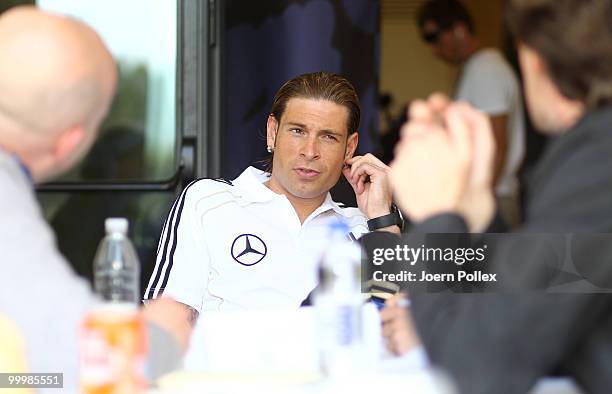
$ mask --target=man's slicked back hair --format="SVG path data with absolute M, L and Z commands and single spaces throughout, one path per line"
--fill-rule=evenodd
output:
M 276 120 L 279 124 L 290 99 L 297 98 L 320 100 L 326 100 L 345 107 L 348 111 L 347 128 L 347 137 L 357 132 L 359 126 L 361 109 L 358 96 L 355 89 L 349 80 L 338 74 L 327 72 L 314 72 L 300 75 L 284 83 L 275 95 L 270 113 Z M 261 161 L 266 172 L 271 173 L 273 166 L 273 154 Z
M 326 72 L 314 72 L 300 75 L 284 83 L 275 95 L 272 106 L 271 113 L 279 123 L 286 108 L 288 101 L 293 98 L 300 98 L 320 100 L 326 100 L 342 106 L 346 107 L 348 111 L 348 123 L 347 125 L 348 135 L 355 133 L 358 129 L 360 120 L 360 105 L 358 96 L 352 84 L 345 78 L 337 74 Z

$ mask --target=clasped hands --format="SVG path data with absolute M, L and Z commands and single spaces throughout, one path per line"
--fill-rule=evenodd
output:
M 492 182 L 495 147 L 491 125 L 488 116 L 463 102 L 450 102 L 444 95 L 434 94 L 427 101 L 419 100 L 412 103 L 409 110 L 409 121 L 401 128 L 401 139 L 395 149 L 395 158 L 390 166 L 389 177 L 396 201 L 412 222 L 417 223 L 439 214 L 452 213 L 461 215 L 466 221 L 471 232 L 482 232 L 489 225 L 495 210 L 495 200 Z

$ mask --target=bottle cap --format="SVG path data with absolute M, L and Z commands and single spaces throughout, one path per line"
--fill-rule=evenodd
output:
M 107 234 L 116 233 L 120 233 L 127 236 L 128 224 L 128 220 L 125 218 L 107 218 L 105 221 L 105 230 Z

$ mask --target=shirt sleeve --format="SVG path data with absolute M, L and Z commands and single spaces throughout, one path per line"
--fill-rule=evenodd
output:
M 466 101 L 478 109 L 490 115 L 501 115 L 510 112 L 516 97 L 518 93 L 514 75 L 511 69 L 505 64 L 501 62 L 497 62 L 492 59 L 483 59 L 476 63 L 467 65 L 464 70 L 455 97 L 458 100 Z
M 196 188 L 191 187 L 196 183 L 191 183 L 176 200 L 167 219 L 159 242 L 155 267 L 152 274 L 144 296 L 145 301 L 163 296 L 172 298 L 195 309 L 200 312 L 202 308 L 202 301 L 208 286 L 210 260 L 202 226 L 196 203 L 198 201 Z
M 16 165 L 5 163 L 0 153 L 0 203 L 3 208 L 3 216 L 0 222 L 0 236 L 2 248 L 0 299 L 0 314 L 14 323 L 25 339 L 27 364 L 31 371 L 38 372 L 56 371 L 64 373 L 64 387 L 70 391 L 78 389 L 78 327 L 84 315 L 96 301 L 86 282 L 75 274 L 68 263 L 56 248 L 54 235 L 46 222 L 36 201 L 31 185 L 26 185 Z

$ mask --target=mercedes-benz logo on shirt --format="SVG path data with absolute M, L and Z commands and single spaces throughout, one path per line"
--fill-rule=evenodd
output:
M 255 265 L 263 259 L 267 253 L 267 246 L 261 238 L 252 234 L 242 234 L 235 238 L 231 247 L 231 252 L 233 259 L 242 265 L 249 266 Z

